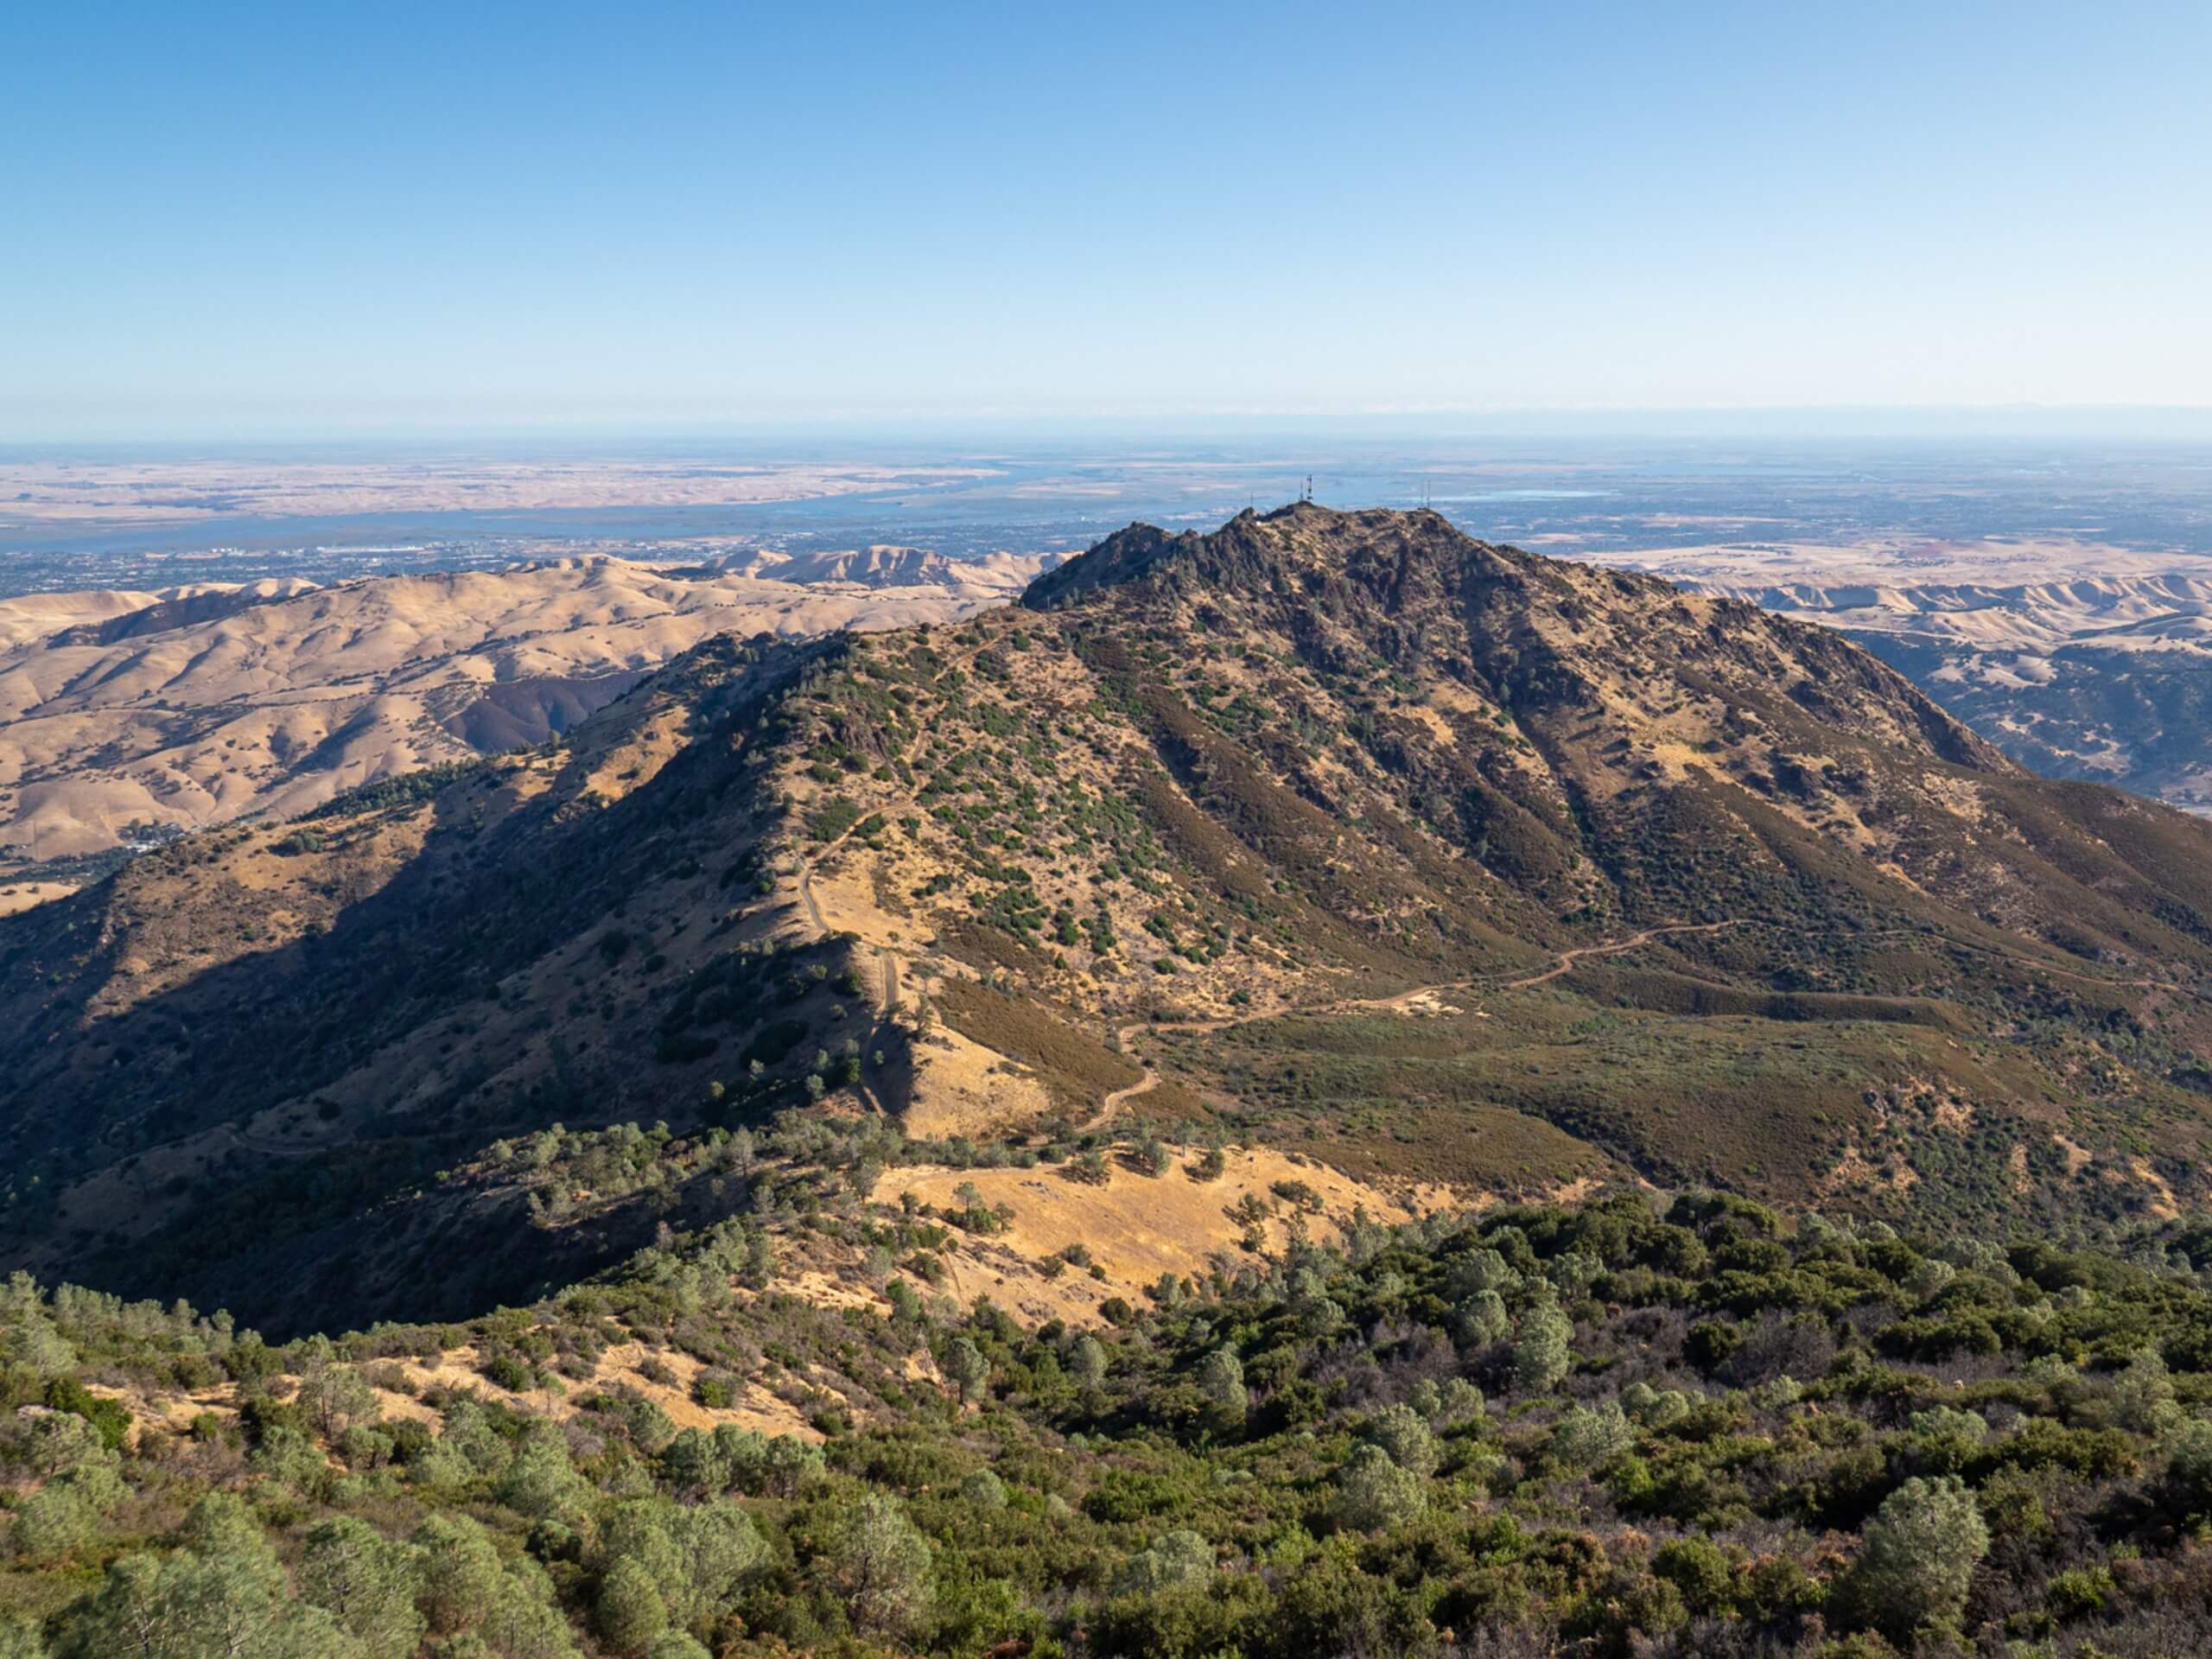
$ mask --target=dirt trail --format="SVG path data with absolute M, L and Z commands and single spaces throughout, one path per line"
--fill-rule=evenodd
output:
M 1937 935 L 1941 942 L 1953 948 L 2019 965 L 2048 975 L 2111 988 L 2134 988 L 2165 991 L 2202 1001 L 2212 1001 L 2212 997 L 2197 988 L 2167 981 L 2142 978 L 2120 978 L 2066 969 L 2027 955 Z
M 1748 918 L 1736 918 L 1707 924 L 1666 924 L 1646 929 L 1621 941 L 1569 950 L 1561 953 L 1551 968 L 1539 974 L 1505 982 L 1499 988 L 1509 990 L 1525 988 L 1550 982 L 1571 971 L 1579 962 L 1587 958 L 1620 954 L 1638 948 L 1662 935 L 1679 933 L 1708 933 L 1745 923 Z M 1475 988 L 1479 982 L 1471 981 L 1438 988 Z
M 893 1027 L 899 1004 L 899 973 L 898 955 L 887 947 L 880 949 L 882 969 L 882 1005 L 871 1040 L 876 1045 L 874 1052 L 881 1052 L 885 1034 Z M 864 1081 L 858 1084 L 861 1091 L 878 1116 L 888 1116 L 889 1113 L 872 1086 Z
M 1157 1072 L 1146 1065 L 1138 1082 L 1109 1092 L 1103 1100 L 1100 1110 L 1077 1128 L 1080 1133 L 1092 1132 L 1106 1124 L 1127 1101 L 1157 1086 L 1160 1080 Z M 1118 1034 L 1125 1050 L 1133 1035 L 1148 1028 L 1143 1026 L 1131 1026 L 1122 1029 Z M 1209 1022 L 1204 1025 L 1177 1025 L 1173 1030 L 1219 1029 L 1219 1023 Z
M 880 1045 L 882 1033 L 894 1022 L 900 1000 L 900 964 L 897 952 L 880 945 L 876 949 L 880 961 L 882 1006 L 877 1017 L 875 1039 Z M 812 889 L 816 860 L 835 849 L 845 837 L 842 836 L 823 846 L 815 857 L 801 860 L 798 885 L 802 905 L 817 933 L 826 939 L 831 933 Z M 890 1116 L 871 1084 L 862 1081 L 855 1085 L 861 1097 L 878 1116 Z
M 1284 1009 L 1276 1014 L 1135 1024 L 1121 1027 L 1116 1035 L 1126 1055 L 1130 1043 L 1147 1031 L 1204 1034 L 1222 1030 L 1252 1019 L 1318 1015 L 1356 1012 L 1402 1012 L 1417 1001 L 1446 992 L 1477 989 L 1487 985 L 1497 990 L 1516 990 L 1548 982 L 1568 973 L 1582 959 L 1624 953 L 1641 947 L 1663 934 L 1707 933 L 1741 924 L 1749 918 L 1735 918 L 1707 924 L 1664 924 L 1648 928 L 1621 940 L 1565 950 L 1542 972 L 1497 983 L 1484 979 L 1461 980 L 1413 988 L 1383 999 L 1344 999 Z M 1095 1132 L 1109 1122 L 1125 1103 L 1160 1084 L 1158 1071 L 1146 1065 L 1139 1082 L 1107 1094 L 1098 1112 L 1078 1128 L 1081 1133 Z
M 812 891 L 813 864 L 811 860 L 802 863 L 799 874 L 799 892 L 803 906 L 817 932 L 826 937 L 830 931 Z
M 1882 939 L 1893 939 L 1910 943 L 1936 943 L 1957 950 L 2018 965 L 2043 974 L 2108 988 L 2163 991 L 2205 1002 L 2212 1002 L 2212 995 L 2197 988 L 2165 980 L 2139 977 L 2123 977 L 2070 969 L 2025 953 L 1957 938 L 1950 934 L 1916 928 L 1893 927 L 1874 930 L 1859 937 L 1858 943 L 1866 944 Z
M 232 1124 L 217 1125 L 209 1133 L 221 1135 L 238 1148 L 264 1156 L 287 1159 L 300 1159 L 338 1149 L 344 1142 L 330 1141 L 302 1145 L 283 1142 L 244 1133 Z
M 899 1005 L 900 967 L 899 954 L 887 946 L 876 946 L 882 969 L 882 1018 L 887 1021 L 896 1012 Z M 814 861 L 809 860 L 802 863 L 798 879 L 798 889 L 804 908 L 817 931 L 826 938 L 831 933 L 812 890 Z M 838 843 L 833 841 L 822 849 L 824 854 L 833 849 Z

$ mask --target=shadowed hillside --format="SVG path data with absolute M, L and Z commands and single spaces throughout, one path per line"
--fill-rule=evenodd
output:
M 1038 581 L 1018 609 L 805 645 L 709 640 L 541 751 L 390 781 L 295 823 L 189 837 L 73 899 L 0 923 L 10 1261 L 139 1293 L 188 1294 L 277 1325 L 461 1314 L 551 1285 L 735 1198 L 698 1171 L 647 1192 L 580 1183 L 547 1215 L 493 1143 L 562 1127 L 871 1125 L 960 1161 L 991 1147 L 1098 1158 L 1135 1140 L 1236 1135 L 1382 1185 L 1482 1199 L 1711 1182 L 1775 1201 L 1958 1219 L 2164 1214 L 2197 1190 L 2211 1078 L 2212 830 L 2116 791 L 2033 779 L 1847 641 L 1736 602 L 1469 540 L 1433 514 L 1338 514 L 1302 505 L 1194 537 L 1135 526 Z
M 257 815 L 289 817 L 379 779 L 539 741 L 566 730 L 694 645 L 719 632 L 798 637 L 955 618 L 1013 596 L 1039 562 L 1007 557 L 963 565 L 906 549 L 861 552 L 756 556 L 744 569 L 664 567 L 602 556 L 568 558 L 490 571 L 368 577 L 325 588 L 299 579 L 151 594 L 86 593 L 0 601 L 0 873 L 38 867 L 69 877 L 111 861 L 117 847 Z

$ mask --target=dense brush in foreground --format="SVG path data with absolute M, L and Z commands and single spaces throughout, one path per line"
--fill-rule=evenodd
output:
M 1938 1242 L 1777 1216 L 1740 1199 L 1687 1195 L 1662 1214 L 1641 1199 L 1350 1230 L 1342 1248 L 1161 1285 L 1093 1335 L 926 1298 L 931 1241 L 990 1218 L 828 1199 L 791 1219 L 671 1236 L 600 1283 L 461 1327 L 394 1327 L 275 1349 L 218 1319 L 16 1281 L 5 1299 L 0 1655 L 36 1656 L 612 1656 L 657 1659 L 806 1651 L 1130 1655 L 1825 1655 L 2182 1656 L 2212 1647 L 2212 1562 L 2199 1530 L 2212 1506 L 2212 1233 L 2168 1227 L 2115 1251 Z M 766 1291 L 778 1255 L 830 1236 L 906 1268 L 836 1309 Z M 760 1376 L 806 1414 L 765 1437 L 724 1408 Z M 620 1351 L 635 1383 L 603 1381 Z

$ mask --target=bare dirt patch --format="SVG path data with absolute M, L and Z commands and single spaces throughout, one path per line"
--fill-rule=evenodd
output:
M 473 1345 L 450 1350 L 434 1363 L 413 1359 L 377 1362 L 369 1369 L 386 1374 L 396 1369 L 416 1392 L 382 1387 L 375 1389 L 381 1415 L 436 1425 L 441 1416 L 418 1395 L 435 1389 L 470 1392 L 513 1402 L 538 1415 L 563 1421 L 577 1415 L 580 1400 L 596 1391 L 621 1388 L 654 1401 L 679 1427 L 713 1428 L 726 1423 L 772 1436 L 788 1434 L 818 1442 L 823 1437 L 793 1406 L 754 1379 L 745 1379 L 741 1402 L 726 1408 L 706 1408 L 690 1392 L 702 1366 L 696 1358 L 676 1350 L 653 1351 L 639 1341 L 610 1346 L 600 1357 L 589 1378 L 566 1381 L 563 1392 L 537 1389 L 511 1394 L 493 1383 L 476 1369 L 480 1356 Z M 156 1424 L 170 1433 L 182 1432 L 201 1412 L 233 1419 L 238 1412 L 238 1395 L 235 1385 L 168 1395 L 98 1386 L 92 1391 L 124 1402 L 140 1427 Z M 270 1379 L 270 1394 L 281 1400 L 296 1394 L 299 1378 L 287 1375 Z M 673 1387 L 644 1375 L 640 1368 L 650 1357 L 677 1379 Z
M 955 1234 L 957 1243 L 946 1253 L 950 1293 L 964 1302 L 982 1294 L 1024 1320 L 1096 1321 L 1100 1304 L 1114 1295 L 1135 1302 L 1164 1275 L 1202 1274 L 1217 1262 L 1244 1264 L 1255 1259 L 1243 1246 L 1247 1224 L 1229 1213 L 1249 1199 L 1272 1211 L 1258 1226 L 1268 1251 L 1281 1250 L 1298 1217 L 1317 1243 L 1338 1238 L 1359 1209 L 1378 1223 L 1395 1223 L 1451 1205 L 1451 1193 L 1427 1186 L 1396 1194 L 1266 1148 L 1228 1152 L 1222 1177 L 1210 1182 L 1193 1181 L 1186 1171 L 1198 1154 L 1179 1154 L 1166 1175 L 1153 1179 L 1116 1166 L 1103 1186 L 1071 1181 L 1056 1168 L 955 1169 L 927 1166 L 893 1167 L 879 1180 L 871 1196 L 882 1203 L 907 1193 L 939 1208 L 960 1209 L 957 1189 L 972 1183 L 987 1207 L 1003 1204 L 1014 1212 L 1004 1233 L 993 1236 Z M 1080 1245 L 1100 1272 L 1069 1263 L 1051 1277 L 1039 1264 Z M 1300 1183 L 1314 1195 L 1308 1209 L 1273 1192 L 1275 1184 Z
M 921 1140 L 943 1140 L 958 1136 L 995 1136 L 1048 1116 L 1057 1109 L 1050 1094 L 1035 1077 L 1003 1055 L 941 1026 L 913 1044 L 914 1080 L 912 1101 L 904 1116 L 908 1135 Z
M 2145 1208 L 2157 1220 L 2168 1221 L 2177 1219 L 2181 1212 L 2176 1196 L 2171 1185 L 2145 1157 L 2139 1155 L 2129 1159 L 2128 1169 L 2136 1181 L 2149 1189 L 2152 1195 Z

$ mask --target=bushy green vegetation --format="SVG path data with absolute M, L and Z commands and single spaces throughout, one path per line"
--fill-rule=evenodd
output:
M 2000 1044 L 1912 1020 L 1870 1018 L 1859 998 L 1815 1014 L 1736 1012 L 1609 1006 L 1568 978 L 1540 988 L 1486 995 L 1479 985 L 1453 995 L 1465 1011 L 1422 1020 L 1348 1014 L 1248 1021 L 1226 1031 L 1160 1037 L 1171 1058 L 1230 1102 L 1220 1114 L 1241 1133 L 1295 1147 L 1348 1168 L 1520 1192 L 1622 1167 L 1669 1186 L 1711 1182 L 1786 1204 L 1820 1192 L 1840 1209 L 1894 1216 L 1901 1211 L 1940 1226 L 2015 1224 L 2024 1213 L 2116 1221 L 2152 1201 L 2145 1185 L 2073 1179 L 2049 1122 L 2077 1099 L 2027 1052 L 2034 1038 L 2023 1031 Z M 2180 1164 L 2161 1158 L 2177 1182 L 2186 1179 Z
M 2012 777 L 1864 658 L 1746 612 L 1715 633 L 1654 584 L 1478 548 L 1436 523 L 1301 511 L 1154 548 L 1141 533 L 1091 564 L 1120 575 L 1044 583 L 1036 611 L 817 642 L 709 640 L 543 752 L 383 782 L 297 825 L 190 836 L 91 893 L 0 926 L 0 1256 L 41 1262 L 60 1215 L 96 1216 L 127 1192 L 150 1228 L 124 1241 L 93 1221 L 73 1270 L 134 1294 L 184 1287 L 281 1326 L 470 1312 L 563 1281 L 495 1262 L 518 1228 L 437 1189 L 499 1138 L 665 1118 L 680 1137 L 810 1109 L 898 1112 L 928 1085 L 910 1043 L 937 1020 L 1025 1066 L 1072 1122 L 1138 1078 L 1112 1035 L 1143 1020 L 1158 1084 L 1126 1102 L 1132 1116 L 1196 1116 L 1352 1169 L 1526 1195 L 1585 1177 L 1721 1185 L 1763 1199 L 1953 1224 L 2139 1212 L 2203 1191 L 2212 857 L 2199 828 L 2101 793 Z M 906 943 L 894 954 L 840 936 L 806 944 L 808 875 L 868 893 Z M 1415 1021 L 1345 1009 L 1414 986 L 1468 987 L 1463 1017 Z M 1503 989 L 1579 950 L 1694 921 L 1535 988 Z M 1333 1013 L 1176 1036 L 1178 1022 L 1289 1007 Z M 594 1271 L 637 1242 L 626 1227 L 559 1272 Z
M 382 779 L 341 792 L 303 815 L 306 822 L 359 816 L 394 808 L 411 806 L 431 799 L 449 784 L 493 766 L 493 760 L 479 758 L 437 763 L 421 769 Z
M 2199 1194 L 2212 887 L 2196 828 L 1994 771 L 1833 643 L 1762 634 L 1802 677 L 1636 578 L 1573 575 L 1477 549 L 1376 543 L 1301 563 L 1242 520 L 1198 582 L 1164 568 L 1143 602 L 796 646 L 710 641 L 570 743 L 462 777 L 390 780 L 279 840 L 315 927 L 272 949 L 225 862 L 264 831 L 190 837 L 90 898 L 13 921 L 2 1221 L 17 1248 L 52 1250 L 63 1196 L 147 1204 L 150 1232 L 83 1236 L 80 1271 L 109 1285 L 235 1287 L 269 1326 L 454 1316 L 272 1346 L 222 1317 L 16 1282 L 0 1310 L 0 1656 L 844 1654 L 1820 1656 L 2140 1659 L 2212 1649 L 2212 1233 L 2142 1217 Z M 900 1161 L 1035 1168 L 1037 1181 L 1187 1199 L 1224 1175 L 1225 1131 L 1367 1173 L 1526 1192 L 1588 1175 L 1689 1195 L 1326 1233 L 1318 1192 L 1292 1179 L 1226 1208 L 1241 1247 L 1103 1301 L 1096 1331 L 1026 1326 L 972 1296 L 971 1267 L 1109 1277 L 1084 1243 L 1017 1262 L 1020 1199 L 872 1203 Z M 901 1069 L 938 1021 L 1035 1074 L 1057 1119 L 924 1147 L 898 1132 Z M 869 880 L 910 959 L 805 928 L 807 874 Z M 419 859 L 370 871 L 389 826 L 349 816 L 434 800 Z M 198 961 L 220 966 L 120 1007 L 111 963 Z M 688 743 L 620 753 L 621 723 L 680 713 Z M 1925 717 L 1927 740 L 1880 753 L 1861 729 Z M 1673 643 L 1630 684 L 1617 658 L 1656 629 Z M 1440 990 L 1417 1019 L 1363 1001 L 1417 984 Z M 1849 1214 L 1795 1221 L 1704 1185 Z M 1150 1069 L 1167 1074 L 1099 1125 L 1098 1103 Z
M 1695 1194 L 1353 1230 L 1342 1248 L 1175 1282 L 1098 1333 L 1020 1326 L 984 1302 L 961 1308 L 899 1281 L 881 1309 L 835 1311 L 747 1290 L 752 1235 L 725 1225 L 677 1237 L 555 1301 L 454 1327 L 396 1327 L 273 1349 L 222 1319 L 16 1281 L 0 1313 L 7 1655 L 767 1655 L 798 1649 L 1157 1655 L 1478 1652 L 1493 1655 L 2185 1655 L 2212 1637 L 2212 1586 L 2194 1535 L 2212 1519 L 2212 1234 L 2177 1224 L 2103 1250 L 1900 1236 Z M 576 1382 L 561 1418 L 536 1414 L 504 1386 L 416 1388 L 399 1363 L 469 1345 L 545 1382 L 582 1376 L 619 1342 L 709 1364 L 697 1394 L 726 1402 L 747 1375 L 808 1400 L 826 1441 L 677 1425 L 645 1395 Z M 159 1424 L 130 1404 L 189 1393 L 213 1404 Z M 916 1223 L 863 1208 L 843 1224 L 889 1239 Z

